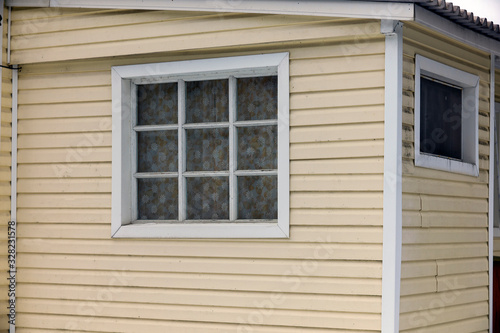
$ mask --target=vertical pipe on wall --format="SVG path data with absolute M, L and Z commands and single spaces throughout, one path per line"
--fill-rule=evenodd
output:
M 390 333 L 399 332 L 399 316 L 401 272 L 402 226 L 402 90 L 403 68 L 403 55 L 402 22 L 382 19 L 381 24 L 381 31 L 385 36 L 385 89 L 384 142 L 384 176 L 383 199 L 383 252 L 382 275 L 382 312 L 381 316 L 382 328 L 382 333 Z
M 17 229 L 17 119 L 18 75 L 18 66 L 14 66 L 15 69 L 12 72 L 12 131 L 11 138 L 12 142 L 11 163 L 11 222 L 13 223 L 14 233 Z M 16 296 L 15 289 L 17 270 L 15 257 L 16 258 L 17 253 L 14 253 L 14 264 L 9 269 L 14 272 L 13 279 L 14 289 L 12 297 L 14 302 L 14 309 L 13 320 L 11 320 L 9 332 L 11 333 L 15 333 L 15 306 Z M 15 244 L 14 249 L 15 251 Z
M 489 250 L 489 312 L 489 332 L 493 333 L 493 264 L 494 230 L 494 220 L 495 216 L 494 207 L 495 198 L 494 183 L 496 181 L 494 172 L 492 171 L 496 168 L 495 161 L 495 128 L 496 121 L 495 106 L 495 80 L 496 58 L 495 54 L 491 53 L 490 80 L 490 148 L 489 155 L 490 153 L 489 164 L 489 224 L 488 231 L 489 238 L 488 242 Z

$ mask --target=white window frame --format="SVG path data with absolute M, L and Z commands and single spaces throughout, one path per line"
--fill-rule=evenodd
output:
M 112 124 L 112 229 L 111 234 L 113 238 L 289 238 L 289 53 L 269 54 L 158 63 L 112 67 Z M 134 217 L 136 210 L 136 184 L 133 177 L 135 144 L 133 126 L 136 111 L 135 90 L 137 84 L 173 82 L 181 80 L 208 80 L 225 78 L 232 80 L 243 77 L 268 76 L 276 74 L 278 82 L 278 172 L 278 220 L 269 222 L 230 222 L 186 223 L 179 222 L 171 223 L 154 221 L 137 223 Z M 229 92 L 230 104 L 234 93 Z
M 479 176 L 478 129 L 479 99 L 479 77 L 475 75 L 416 54 L 415 87 L 415 163 L 416 166 L 429 168 L 475 176 Z M 427 76 L 443 82 L 452 85 L 462 88 L 462 160 L 459 160 L 420 152 L 420 82 L 421 76 Z M 463 108 L 468 105 L 467 111 Z

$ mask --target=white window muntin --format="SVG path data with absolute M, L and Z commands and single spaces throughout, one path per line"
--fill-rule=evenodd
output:
M 150 64 L 113 67 L 113 164 L 112 237 L 168 238 L 276 238 L 289 237 L 289 160 L 288 111 L 289 107 L 288 66 L 288 53 L 273 54 Z M 136 113 L 135 89 L 137 84 L 173 82 L 181 82 L 180 89 L 185 81 L 205 80 L 227 78 L 231 81 L 236 78 L 262 76 L 278 75 L 278 120 L 248 121 L 234 121 L 234 115 L 230 115 L 229 127 L 232 132 L 235 127 L 252 126 L 260 126 L 269 124 L 278 125 L 278 170 L 262 171 L 235 171 L 231 164 L 228 176 L 258 174 L 278 174 L 278 220 L 270 222 L 243 222 L 233 223 L 229 222 L 193 223 L 186 224 L 178 223 L 157 223 L 150 221 L 139 223 L 134 219 L 137 209 L 137 190 L 132 171 L 136 169 L 134 154 L 136 147 L 135 131 L 143 130 L 144 126 L 134 126 Z M 214 124 L 189 124 L 188 128 L 200 128 Z M 230 140 L 230 154 L 234 153 L 234 143 Z M 233 188 L 230 194 L 233 198 L 231 202 L 235 204 Z M 230 95 L 235 94 L 234 88 L 230 88 Z M 146 173 L 138 177 L 149 177 Z M 185 128 L 179 127 L 181 133 Z M 223 123 L 215 126 L 225 126 Z
M 416 55 L 415 76 L 415 165 L 417 166 L 470 175 L 475 176 L 479 176 L 478 131 L 479 97 L 479 77 L 477 76 L 419 55 Z M 428 77 L 442 82 L 442 83 L 457 87 L 462 89 L 462 159 L 461 161 L 445 157 L 422 153 L 420 149 L 420 81 L 422 76 Z

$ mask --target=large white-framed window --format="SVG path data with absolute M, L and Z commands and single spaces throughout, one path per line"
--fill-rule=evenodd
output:
M 289 53 L 268 54 L 112 67 L 113 132 L 112 137 L 112 237 L 137 238 L 287 238 L 289 232 Z
M 418 166 L 475 176 L 479 175 L 478 130 L 479 84 L 478 76 L 438 62 L 420 55 L 416 55 L 415 78 L 415 165 Z

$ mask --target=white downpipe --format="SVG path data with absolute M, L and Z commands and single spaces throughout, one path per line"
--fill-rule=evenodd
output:
M 15 232 L 17 229 L 17 116 L 18 94 L 18 70 L 14 69 L 12 72 L 12 135 L 11 180 L 11 218 Z M 10 322 L 9 333 L 15 333 L 15 305 L 16 297 L 14 288 L 13 298 L 14 302 L 14 313 L 13 322 Z M 16 262 L 14 259 L 14 267 L 9 269 L 14 272 L 14 287 L 15 289 L 17 270 Z M 17 252 L 13 254 L 17 257 Z M 13 66 L 16 68 L 19 66 Z
M 495 207 L 495 197 L 494 184 L 497 180 L 493 171 L 497 167 L 494 161 L 499 159 L 496 155 L 495 147 L 494 143 L 496 138 L 495 127 L 496 122 L 495 101 L 495 79 L 496 59 L 496 55 L 492 53 L 491 56 L 490 81 L 490 141 L 489 182 L 489 238 L 488 242 L 489 254 L 488 256 L 489 262 L 489 332 L 493 333 L 493 260 L 494 238 L 494 219 L 496 212 L 494 211 Z
M 392 333 L 399 332 L 401 265 L 402 235 L 402 101 L 403 55 L 402 23 L 397 21 L 381 20 L 381 33 L 385 34 L 385 99 L 384 152 L 384 176 L 383 199 L 383 252 L 382 275 L 382 333 Z

